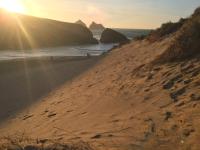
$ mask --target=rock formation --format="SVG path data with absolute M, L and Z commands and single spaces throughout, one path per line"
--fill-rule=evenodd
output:
M 105 43 L 126 43 L 130 41 L 128 40 L 127 37 L 120 33 L 114 30 L 110 29 L 109 30 L 108 28 L 104 30 L 101 36 L 100 42 Z
M 98 24 L 94 22 L 93 21 L 89 27 L 90 30 L 104 30 L 105 28 L 102 24 Z
M 81 25 L 85 27 L 87 27 L 87 25 L 81 20 L 79 20 L 74 23 Z
M 88 28 L 76 24 L 56 21 L 55 20 L 45 19 L 14 13 L 4 12 L 6 11 L 1 10 L 0 13 L 0 26 L 1 24 L 0 33 L 0 49 L 28 49 L 44 47 L 50 47 L 70 45 L 86 44 L 97 43 L 97 40 L 93 38 L 91 31 L 87 29 Z

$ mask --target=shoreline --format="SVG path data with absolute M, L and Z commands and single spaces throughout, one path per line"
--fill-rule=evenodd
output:
M 88 56 L 43 56 L 39 57 L 32 57 L 22 58 L 10 59 L 0 60 L 0 63 L 4 62 L 8 62 L 12 61 L 17 62 L 28 60 L 26 61 L 34 61 L 38 60 L 47 61 L 63 61 L 61 60 L 67 61 L 71 61 L 82 60 L 89 59 Z M 98 56 L 90 56 L 90 58 L 97 58 L 102 56 L 100 55 Z

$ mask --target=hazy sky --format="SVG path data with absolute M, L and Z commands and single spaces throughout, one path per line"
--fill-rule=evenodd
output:
M 190 15 L 196 7 L 200 6 L 200 0 L 17 0 L 22 2 L 24 6 L 25 4 L 26 9 L 26 13 L 31 15 L 55 19 L 70 22 L 74 22 L 79 19 L 83 20 L 83 21 L 88 24 L 93 20 L 99 23 L 103 23 L 107 27 L 132 28 L 154 28 L 159 27 L 161 23 L 169 21 L 177 21 L 181 17 L 185 17 Z

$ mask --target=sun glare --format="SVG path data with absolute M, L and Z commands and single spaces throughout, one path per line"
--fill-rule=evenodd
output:
M 13 12 L 24 13 L 25 11 L 25 9 L 21 1 L 19 0 L 0 0 L 0 7 L 9 11 Z

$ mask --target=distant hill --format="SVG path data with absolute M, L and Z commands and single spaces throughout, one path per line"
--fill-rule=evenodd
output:
M 105 28 L 102 24 L 98 24 L 94 22 L 93 21 L 89 27 L 90 30 L 104 30 Z
M 0 10 L 0 26 L 1 24 L 0 33 L 0 49 L 28 49 L 42 47 L 52 47 L 56 46 L 75 45 L 82 44 L 97 43 L 97 42 L 93 37 L 92 33 L 85 27 L 76 24 L 63 22 L 47 19 L 40 18 L 14 13 L 5 12 L 4 10 Z
M 87 27 L 87 25 L 81 20 L 79 20 L 74 23 L 77 24 L 81 25 L 85 27 Z

